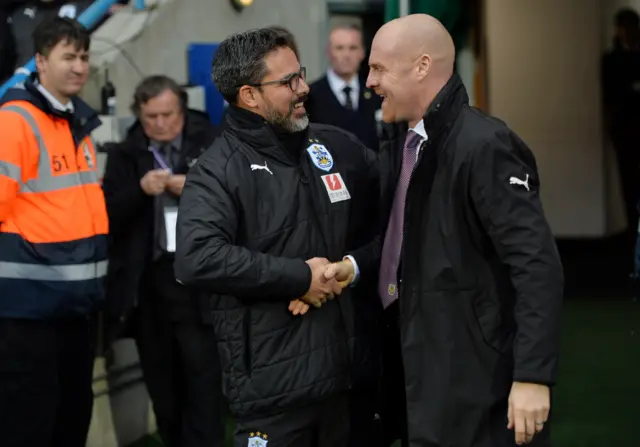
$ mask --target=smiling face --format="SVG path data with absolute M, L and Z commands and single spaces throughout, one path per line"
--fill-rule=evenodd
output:
M 309 121 L 304 104 L 310 91 L 305 79 L 305 70 L 301 68 L 295 53 L 289 47 L 281 47 L 268 53 L 264 60 L 267 71 L 266 76 L 259 82 L 260 86 L 245 86 L 245 92 L 240 94 L 248 96 L 247 104 L 252 110 L 265 118 L 269 123 L 277 125 L 290 132 L 302 131 L 308 126 Z
M 369 62 L 370 71 L 367 80 L 367 87 L 373 90 L 383 98 L 382 107 L 382 120 L 387 123 L 410 120 L 415 116 L 415 96 L 420 86 L 421 77 L 417 69 L 417 60 L 413 60 L 396 45 L 396 40 L 393 35 L 381 29 L 373 40 Z

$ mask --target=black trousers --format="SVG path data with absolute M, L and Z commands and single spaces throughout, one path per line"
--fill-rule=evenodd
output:
M 224 444 L 224 422 L 227 412 L 222 390 L 221 369 L 213 329 L 201 323 L 196 317 L 175 319 L 166 303 L 173 301 L 180 296 L 189 299 L 183 287 L 173 279 L 173 273 L 164 271 L 172 265 L 161 265 L 147 275 L 146 292 L 137 310 L 133 329 L 145 381 L 153 406 L 159 432 L 165 445 L 171 447 L 218 447 Z
M 400 438 L 402 447 L 408 447 L 406 397 L 403 362 L 402 357 L 399 324 L 399 305 L 397 300 L 385 310 L 385 323 L 384 328 L 385 334 L 383 346 L 383 372 L 380 391 L 381 401 L 379 406 L 383 436 L 385 446 L 389 446 Z
M 386 447 L 381 436 L 381 426 L 379 418 L 376 417 L 379 410 L 378 405 L 378 384 L 373 386 L 360 389 L 351 390 L 349 397 L 350 421 L 349 447 Z
M 240 419 L 236 420 L 235 447 L 267 447 L 262 441 L 268 441 L 268 447 L 347 447 L 349 435 L 349 400 L 347 394 L 327 399 L 322 402 L 272 416 L 252 419 Z
M 91 419 L 93 401 L 92 380 L 94 353 L 94 333 L 92 320 L 80 317 L 67 320 L 47 321 L 0 319 L 0 444 L 4 447 L 23 447 L 27 446 L 50 447 L 84 447 Z

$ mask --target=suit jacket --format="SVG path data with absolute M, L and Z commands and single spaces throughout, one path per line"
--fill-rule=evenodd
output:
M 360 91 L 357 110 L 351 111 L 345 108 L 334 94 L 326 76 L 311 84 L 309 96 L 305 104 L 311 122 L 333 125 L 353 133 L 368 147 L 377 151 L 378 145 L 377 124 L 375 118 L 375 113 L 381 106 L 381 100 L 373 91 L 365 87 L 365 79 L 360 78 Z

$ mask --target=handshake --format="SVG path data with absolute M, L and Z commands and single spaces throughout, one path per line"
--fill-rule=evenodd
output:
M 340 295 L 343 288 L 348 286 L 353 281 L 355 274 L 355 269 L 353 263 L 348 259 L 335 263 L 331 263 L 325 258 L 313 258 L 305 261 L 311 270 L 312 276 L 310 288 L 304 296 L 289 303 L 289 310 L 295 315 L 304 315 L 309 309 L 312 306 L 319 308 L 328 300 L 334 299 L 336 295 Z

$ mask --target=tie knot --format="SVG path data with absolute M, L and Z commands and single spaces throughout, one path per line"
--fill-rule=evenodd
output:
M 352 89 L 353 88 L 347 85 L 343 88 L 343 92 L 347 95 L 349 95 L 351 93 Z
M 416 132 L 412 130 L 409 130 L 406 137 L 405 144 L 405 149 L 409 150 L 412 149 L 416 149 L 421 139 L 421 136 Z

